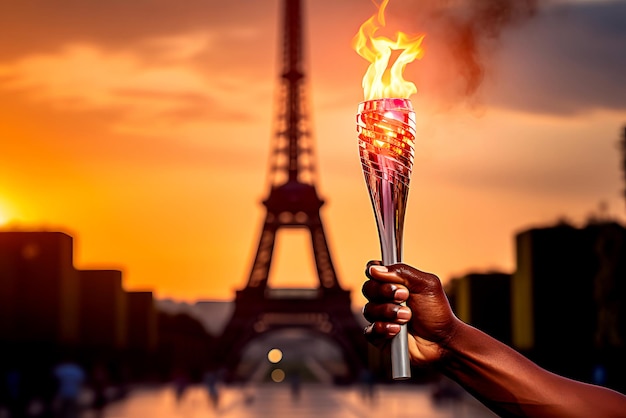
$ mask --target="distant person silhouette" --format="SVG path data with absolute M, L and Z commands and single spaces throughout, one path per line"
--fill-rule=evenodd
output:
M 369 401 L 373 401 L 375 397 L 375 375 L 369 368 L 365 368 L 361 370 L 359 375 L 359 379 L 362 386 L 362 397 Z
M 71 361 L 64 361 L 57 365 L 54 370 L 54 375 L 57 379 L 58 385 L 57 397 L 59 402 L 58 411 L 59 418 L 74 418 L 78 417 L 79 411 L 79 407 L 78 402 L 81 390 L 86 376 L 82 368 L 77 364 Z
M 220 379 L 218 372 L 211 370 L 204 373 L 203 379 L 209 398 L 211 404 L 213 409 L 217 409 L 219 404 L 219 395 L 218 384 Z
M 97 364 L 93 369 L 91 374 L 90 385 L 93 395 L 91 406 L 94 412 L 95 417 L 98 418 L 104 416 L 104 410 L 108 402 L 107 395 L 107 390 L 109 382 L 108 376 L 109 374 L 107 368 L 102 364 Z
M 453 313 L 438 277 L 401 263 L 384 267 L 378 262 L 369 262 L 365 273 L 370 279 L 363 284 L 363 293 L 369 302 L 364 309 L 364 317 L 372 323 L 364 330 L 366 338 L 373 344 L 383 349 L 398 332 L 401 324 L 408 324 L 409 338 L 409 356 L 414 365 L 433 365 L 445 375 L 457 382 L 495 413 L 507 417 L 578 417 L 585 418 L 626 417 L 626 396 L 610 389 L 576 381 L 554 374 L 541 368 L 511 348 L 460 320 Z M 407 307 L 398 306 L 406 301 Z
M 289 376 L 290 389 L 292 401 L 296 402 L 299 401 L 301 392 L 301 377 L 299 371 L 293 371 Z
M 173 382 L 176 401 L 177 403 L 181 403 L 185 393 L 189 385 L 189 380 L 185 371 L 181 370 L 177 370 L 174 375 L 174 379 Z
M 21 370 L 15 366 L 6 371 L 3 375 L 2 387 L 0 389 L 0 406 L 4 405 L 8 413 L 11 418 L 24 416 L 25 408 L 25 402 L 23 390 L 23 374 Z

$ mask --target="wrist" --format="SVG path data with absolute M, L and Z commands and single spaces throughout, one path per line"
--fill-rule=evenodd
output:
M 458 367 L 459 360 L 462 358 L 468 349 L 468 343 L 473 338 L 469 335 L 474 328 L 455 317 L 453 321 L 450 325 L 445 337 L 440 343 L 441 355 L 440 360 L 437 364 L 440 369 L 444 370 Z

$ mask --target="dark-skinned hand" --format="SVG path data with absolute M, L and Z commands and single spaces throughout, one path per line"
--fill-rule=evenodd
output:
M 400 329 L 400 324 L 408 324 L 409 339 L 408 344 L 411 363 L 418 365 L 425 365 L 439 360 L 445 355 L 447 342 L 451 340 L 460 321 L 453 313 L 438 276 L 423 272 L 405 264 L 397 264 L 385 267 L 378 261 L 372 261 L 367 264 L 366 274 L 369 279 L 364 284 L 362 290 L 364 295 L 368 300 L 363 312 L 365 318 L 372 324 L 364 331 L 368 341 L 378 347 L 385 348 Z M 405 301 L 407 306 L 401 306 Z

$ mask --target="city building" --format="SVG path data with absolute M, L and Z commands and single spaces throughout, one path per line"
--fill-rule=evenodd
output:
M 499 272 L 489 273 L 471 273 L 459 278 L 452 279 L 447 286 L 447 292 L 456 315 L 463 321 L 474 326 L 506 344 L 511 344 L 511 297 L 510 293 L 511 275 Z
M 78 343 L 79 295 L 79 276 L 73 265 L 73 238 L 63 232 L 34 232 L 8 231 L 0 233 L 0 339 L 20 343 L 50 343 L 62 346 Z
M 127 344 L 126 305 L 126 295 L 122 286 L 122 272 L 117 270 L 79 270 L 80 286 L 80 315 L 79 332 L 81 345 L 97 349 L 116 350 L 125 348 Z
M 155 352 L 158 342 L 157 324 L 158 317 L 153 295 L 151 291 L 133 291 L 126 293 L 127 303 L 127 315 L 126 317 L 128 337 L 127 341 L 129 349 L 134 352 Z
M 626 230 L 621 225 L 611 222 L 594 222 L 581 229 L 565 224 L 544 228 L 536 228 L 521 232 L 516 236 L 517 268 L 511 284 L 512 292 L 513 345 L 543 366 L 555 372 L 579 379 L 599 383 L 610 383 L 611 379 L 624 380 L 624 353 L 626 332 L 626 293 L 624 288 L 626 284 Z

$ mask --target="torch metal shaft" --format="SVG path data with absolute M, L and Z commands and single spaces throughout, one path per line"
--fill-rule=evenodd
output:
M 383 265 L 391 265 L 402 261 L 403 228 L 413 157 L 413 145 L 415 137 L 415 123 L 412 105 L 408 99 L 380 99 L 363 102 L 359 106 L 359 113 L 357 117 L 357 130 L 359 134 L 359 148 L 363 170 L 375 215 L 378 229 Z M 407 326 L 403 325 L 400 332 L 391 340 L 392 377 L 397 380 L 410 378 L 410 363 L 408 353 L 408 337 Z
M 402 380 L 411 378 L 410 363 L 408 353 L 408 334 L 407 325 L 405 324 L 400 326 L 400 332 L 392 339 L 391 343 L 392 377 L 396 380 Z M 385 266 L 396 264 L 401 262 L 401 257 L 398 251 L 398 239 L 395 226 L 386 228 L 379 229 L 379 236 L 385 236 L 380 239 L 381 243 L 382 261 Z M 382 186 L 382 223 L 385 225 L 391 226 L 395 224 L 396 212 L 396 204 L 393 197 L 393 184 L 389 182 L 385 182 Z M 381 222 L 377 222 L 380 227 Z

